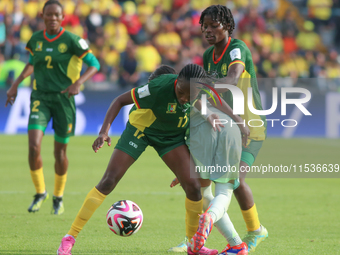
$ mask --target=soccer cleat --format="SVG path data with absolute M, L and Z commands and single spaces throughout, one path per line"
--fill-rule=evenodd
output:
M 187 247 L 188 239 L 186 236 L 185 239 L 178 245 L 169 249 L 168 252 L 187 252 Z
M 60 245 L 57 251 L 57 255 L 72 255 L 71 252 L 71 250 L 75 242 L 75 240 L 73 236 L 69 235 L 64 237 L 63 237 Z
M 195 252 L 192 251 L 190 246 L 188 246 L 187 253 L 189 255 L 216 255 L 218 254 L 218 250 L 214 249 L 210 249 L 203 246 L 199 251 L 195 253 Z
M 226 247 L 219 255 L 248 255 L 248 248 L 246 243 L 244 242 L 239 245 L 233 246 L 232 247 L 228 244 Z
M 246 236 L 241 240 L 246 243 L 248 247 L 248 252 L 254 252 L 257 246 L 268 237 L 268 233 L 267 229 L 263 226 L 261 225 L 259 231 L 249 231 L 246 235 Z
M 40 194 L 36 194 L 34 195 L 34 199 L 32 203 L 28 209 L 28 212 L 34 212 L 39 211 L 40 208 L 43 202 L 45 201 L 49 198 L 49 194 L 45 191 L 45 193 Z
M 62 199 L 62 197 L 57 197 L 53 196 L 53 203 L 52 207 L 51 214 L 60 215 L 64 212 L 64 207 Z
M 198 230 L 197 231 L 191 240 L 191 243 L 189 243 L 190 249 L 191 247 L 192 252 L 197 253 L 204 245 L 212 229 L 213 223 L 211 216 L 209 213 L 204 213 L 200 215 L 199 222 Z

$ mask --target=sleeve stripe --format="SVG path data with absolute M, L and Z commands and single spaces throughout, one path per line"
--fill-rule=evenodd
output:
M 138 109 L 141 109 L 138 103 L 137 99 L 135 95 L 135 88 L 131 90 L 131 96 L 135 104 Z
M 34 56 L 33 52 L 32 51 L 32 50 L 27 47 L 24 48 L 28 51 L 29 51 L 32 56 Z
M 90 49 L 86 51 L 80 56 L 79 57 L 80 59 L 84 58 L 88 53 L 92 53 L 92 50 Z
M 243 61 L 239 60 L 234 60 L 236 61 L 231 62 L 228 67 L 228 69 L 231 65 L 239 63 L 240 64 L 242 64 L 245 68 L 245 63 Z

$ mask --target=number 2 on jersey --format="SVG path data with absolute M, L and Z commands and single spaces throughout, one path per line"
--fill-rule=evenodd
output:
M 40 101 L 38 100 L 37 100 L 33 102 L 32 112 L 39 112 L 39 109 L 36 108 L 40 105 Z
M 53 67 L 51 64 L 52 61 L 52 57 L 50 56 L 46 56 L 45 59 L 46 62 L 47 60 L 47 68 L 52 69 Z
M 187 125 L 188 119 L 186 114 L 184 117 L 184 119 L 183 117 L 179 117 L 179 122 L 177 127 L 185 127 L 186 123 Z M 183 119 L 185 120 L 183 125 L 182 126 Z

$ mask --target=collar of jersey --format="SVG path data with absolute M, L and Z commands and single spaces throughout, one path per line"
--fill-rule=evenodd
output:
M 48 42 L 52 42 L 58 39 L 65 31 L 65 29 L 61 27 L 61 28 L 60 32 L 56 35 L 50 35 L 46 32 L 46 28 L 43 32 L 44 37 Z M 51 37 L 53 38 L 48 38 Z
M 230 43 L 231 39 L 231 37 L 229 37 L 228 42 L 223 51 L 220 57 L 215 61 L 215 53 L 214 55 L 215 51 L 215 48 L 214 48 L 212 56 L 214 64 L 218 64 L 218 63 L 222 58 L 226 51 Z

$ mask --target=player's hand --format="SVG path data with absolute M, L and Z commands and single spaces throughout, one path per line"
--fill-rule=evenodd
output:
M 61 91 L 62 94 L 67 93 L 68 93 L 68 98 L 70 98 L 72 96 L 79 94 L 80 90 L 81 84 L 79 84 L 76 80 L 76 82 L 65 89 L 66 90 Z
M 92 147 L 94 151 L 95 152 L 96 152 L 101 148 L 102 148 L 105 142 L 107 142 L 108 146 L 111 146 L 111 139 L 108 135 L 104 134 L 100 134 L 96 140 L 94 142 L 92 146 Z
M 238 124 L 239 127 L 241 132 L 242 138 L 242 145 L 245 147 L 247 147 L 247 142 L 249 134 L 250 136 L 250 131 L 247 125 L 243 126 L 242 124 Z
M 214 114 L 209 115 L 207 119 L 207 120 L 212 126 L 215 132 L 216 130 L 216 128 L 219 132 L 221 131 L 221 127 L 225 127 L 224 126 L 219 120 L 219 116 L 217 114 L 213 113 Z
M 174 178 L 170 185 L 171 188 L 177 185 L 178 183 L 179 185 L 179 181 L 176 176 L 175 180 Z
M 11 86 L 7 91 L 7 99 L 6 101 L 5 106 L 6 108 L 9 102 L 10 105 L 14 105 L 13 104 L 16 98 L 17 94 L 17 87 L 13 86 L 15 87 Z

